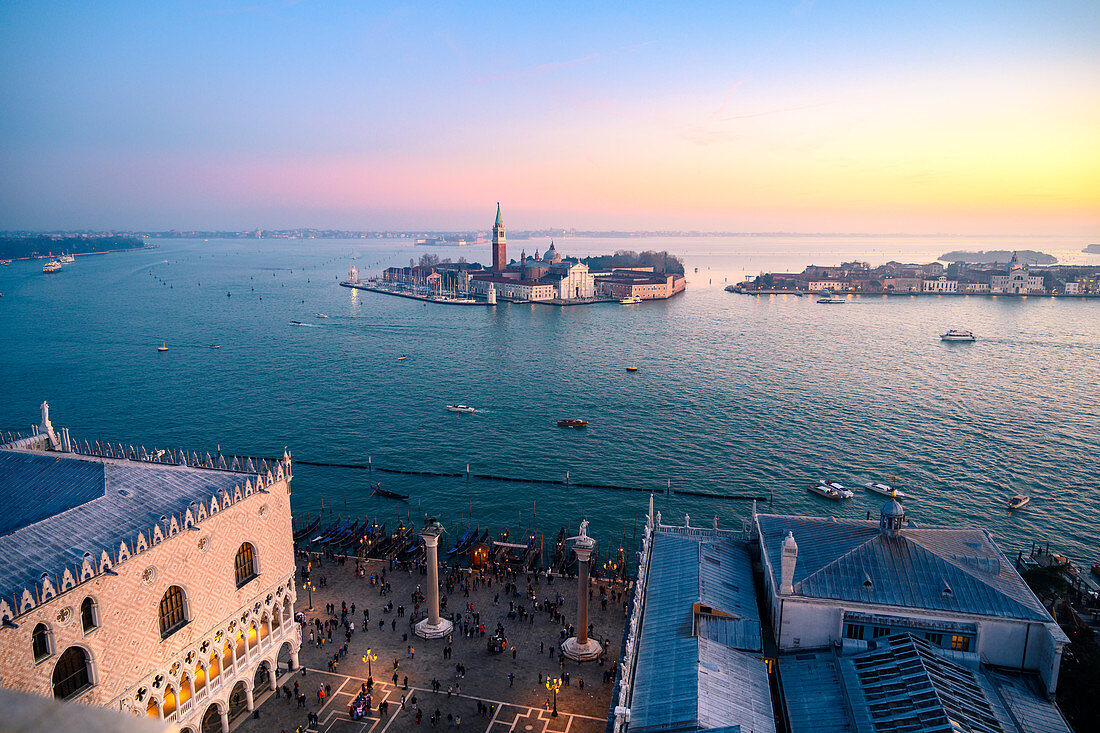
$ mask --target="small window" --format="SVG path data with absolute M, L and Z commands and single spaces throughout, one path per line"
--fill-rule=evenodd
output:
M 249 543 L 243 543 L 236 554 L 235 565 L 235 573 L 237 588 L 241 587 L 257 576 L 255 559 L 253 546 Z
M 171 586 L 165 593 L 161 600 L 159 610 L 160 628 L 162 637 L 167 637 L 187 623 L 183 592 L 179 586 Z
M 883 627 L 875 627 L 873 630 L 873 638 L 878 638 L 889 635 L 891 633 L 891 629 Z
M 942 634 L 932 633 L 926 633 L 926 639 L 931 643 L 937 646 L 942 646 L 943 641 Z
M 952 635 L 951 649 L 957 651 L 962 651 L 964 652 L 969 651 L 970 643 L 970 637 L 958 635 Z
M 865 626 L 858 624 L 847 624 L 846 626 L 845 637 L 851 639 L 862 640 L 864 637 Z
M 51 655 L 50 631 L 45 624 L 40 623 L 34 627 L 32 634 L 32 649 L 35 662 L 41 661 L 47 658 Z
M 81 605 L 81 620 L 83 631 L 86 634 L 98 627 L 97 614 L 97 610 L 95 606 L 95 601 L 90 597 L 86 597 Z
M 65 650 L 55 666 L 52 679 L 54 695 L 57 699 L 66 700 L 85 690 L 92 684 L 87 654 L 83 648 L 75 646 Z

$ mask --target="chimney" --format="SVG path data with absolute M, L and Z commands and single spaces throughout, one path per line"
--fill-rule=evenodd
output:
M 782 545 L 781 564 L 781 583 L 779 591 L 780 595 L 791 595 L 794 593 L 793 584 L 793 578 L 797 558 L 798 548 L 794 538 L 793 533 L 789 531 L 787 536 L 784 540 Z

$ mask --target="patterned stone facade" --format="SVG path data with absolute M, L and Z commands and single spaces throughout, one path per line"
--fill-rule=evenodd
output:
M 0 648 L 6 657 L 0 684 L 52 697 L 54 670 L 62 653 L 71 646 L 81 646 L 89 659 L 91 685 L 69 699 L 168 720 L 193 733 L 201 730 L 204 715 L 226 732 L 230 707 L 252 709 L 254 688 L 274 686 L 277 663 L 294 669 L 301 643 L 299 627 L 294 623 L 294 561 L 290 501 L 291 462 L 288 454 L 263 476 L 241 474 L 240 490 L 217 497 L 177 523 L 174 516 L 166 537 L 158 529 L 111 554 L 113 559 L 76 583 L 26 609 L 0 627 Z M 171 586 L 182 588 L 187 622 L 162 638 L 159 605 Z M 238 587 L 235 560 L 244 542 L 252 545 L 256 574 Z M 49 629 L 49 655 L 36 661 L 32 645 L 32 632 L 41 622 Z M 86 631 L 81 609 L 86 598 L 93 599 L 94 628 Z M 181 466 L 181 470 L 202 471 L 213 469 Z

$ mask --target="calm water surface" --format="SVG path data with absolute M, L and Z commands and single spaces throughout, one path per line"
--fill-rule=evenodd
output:
M 721 290 L 747 273 L 853 259 L 930 261 L 947 249 L 1041 248 L 1066 261 L 1088 261 L 1080 241 L 895 239 L 777 238 L 566 240 L 557 244 L 566 254 L 665 248 L 687 255 L 689 292 L 667 302 L 563 308 L 508 304 L 492 308 L 448 308 L 338 287 L 352 261 L 364 273 L 429 252 L 485 261 L 487 248 L 426 249 L 382 241 L 169 241 L 154 250 L 80 258 L 54 277 L 40 274 L 40 263 L 18 262 L 0 270 L 0 428 L 16 429 L 37 421 L 39 401 L 49 399 L 54 421 L 84 439 L 273 456 L 287 445 L 299 460 L 363 463 L 406 469 L 557 478 L 641 487 L 774 496 L 762 511 L 862 517 L 882 502 L 860 488 L 852 501 L 834 505 L 805 491 L 806 483 L 829 476 L 851 486 L 896 475 L 900 488 L 917 496 L 906 509 L 919 522 L 975 524 L 989 528 L 1008 553 L 1046 539 L 1088 564 L 1100 560 L 1100 302 L 1043 298 L 856 298 L 842 306 L 821 306 L 809 298 L 738 296 Z M 388 488 L 414 495 L 408 515 L 429 511 L 458 529 L 468 520 L 551 533 L 586 514 L 601 541 L 631 543 L 646 502 L 645 493 L 373 474 Z M 366 471 L 297 466 L 293 498 L 299 511 L 325 510 L 397 518 L 405 506 L 367 496 Z M 747 502 L 658 494 L 664 518 L 736 526 L 751 510 Z M 973 329 L 981 339 L 975 344 L 943 344 L 937 335 L 953 326 Z M 1009 515 L 1004 503 L 1017 492 L 1033 497 L 1027 509 Z M 585 431 L 558 429 L 556 419 L 578 416 L 592 421 Z M 510 251 L 545 249 L 548 241 L 510 241 Z M 473 416 L 445 412 L 450 401 L 475 405 Z

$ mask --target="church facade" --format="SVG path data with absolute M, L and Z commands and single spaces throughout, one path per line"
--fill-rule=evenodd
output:
M 1046 290 L 1043 277 L 1030 275 L 1025 264 L 1020 262 L 1015 252 L 1004 275 L 992 275 L 990 282 L 990 292 L 994 294 L 1044 294 Z
M 66 430 L 54 431 L 44 402 L 42 423 L 34 434 L 0 445 L 0 493 L 11 510 L 0 531 L 0 646 L 6 658 L 0 685 L 72 702 L 96 705 L 176 724 L 182 731 L 229 730 L 229 720 L 253 709 L 257 697 L 276 686 L 276 671 L 295 669 L 302 638 L 292 610 L 296 596 L 290 506 L 291 459 L 288 453 L 272 462 L 73 441 Z

